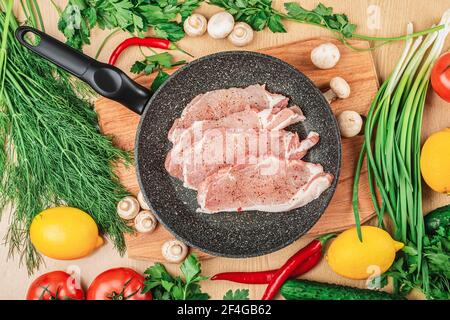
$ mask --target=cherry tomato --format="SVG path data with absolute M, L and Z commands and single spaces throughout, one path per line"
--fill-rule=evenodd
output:
M 440 57 L 436 63 L 434 67 L 432 72 L 431 81 L 434 91 L 443 99 L 448 102 L 450 102 L 450 51 Z
M 96 277 L 91 284 L 87 292 L 87 300 L 152 300 L 152 296 L 151 292 L 145 293 L 141 293 L 144 286 L 144 277 L 132 269 L 126 268 L 116 268 L 105 271 Z
M 63 271 L 53 271 L 40 276 L 32 282 L 28 290 L 26 300 L 84 300 L 84 292 L 76 279 L 69 274 Z

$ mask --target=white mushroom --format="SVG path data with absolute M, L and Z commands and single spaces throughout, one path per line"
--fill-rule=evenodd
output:
M 135 218 L 135 229 L 140 233 L 149 233 L 153 232 L 157 225 L 157 221 L 155 216 L 149 211 L 145 210 L 140 212 L 139 213 Z
M 167 241 L 162 245 L 162 254 L 165 259 L 169 262 L 176 263 L 178 263 L 184 260 L 188 253 L 188 247 L 183 243 L 175 239 Z
M 136 217 L 136 216 L 139 212 L 140 208 L 138 200 L 134 197 L 130 196 L 126 196 L 120 201 L 119 202 L 117 206 L 117 212 L 120 217 L 126 220 L 130 220 Z
M 231 33 L 229 34 L 228 39 L 231 43 L 238 47 L 247 45 L 248 44 L 253 40 L 254 33 L 252 28 L 251 27 L 251 26 L 244 22 L 238 22 L 234 27 Z
M 359 134 L 361 131 L 363 124 L 363 120 L 361 116 L 361 115 L 354 111 L 344 111 L 337 118 L 342 138 L 343 137 L 350 138 L 355 136 Z
M 199 14 L 193 14 L 187 18 L 184 22 L 184 23 L 183 27 L 186 34 L 192 37 L 199 36 L 203 35 L 206 31 L 207 27 L 207 20 L 203 15 Z
M 209 19 L 207 27 L 208 34 L 215 39 L 221 39 L 226 38 L 230 34 L 233 29 L 234 25 L 234 18 L 230 13 L 226 12 L 220 12 L 215 14 Z
M 139 201 L 140 207 L 144 210 L 150 210 L 150 208 L 148 204 L 146 202 L 143 196 L 143 193 L 140 191 L 139 190 L 137 197 L 138 203 Z
M 339 98 L 340 99 L 345 99 L 349 97 L 351 92 L 350 86 L 346 80 L 340 77 L 335 77 L 331 79 L 330 84 L 330 90 L 324 93 L 326 100 L 330 103 Z
M 340 59 L 340 52 L 337 46 L 331 43 L 325 43 L 315 48 L 311 52 L 311 61 L 317 68 L 322 69 L 331 69 L 337 64 Z

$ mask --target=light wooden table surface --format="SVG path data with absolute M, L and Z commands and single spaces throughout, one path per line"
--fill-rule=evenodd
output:
M 450 7 L 450 0 L 435 0 L 431 1 L 415 0 L 354 0 L 340 1 L 322 0 L 326 5 L 333 6 L 337 12 L 347 13 L 351 21 L 357 24 L 359 33 L 376 36 L 391 36 L 404 34 L 407 22 L 412 21 L 417 30 L 426 28 L 438 22 L 443 12 Z M 46 266 L 42 267 L 35 275 L 53 270 L 71 267 L 79 268 L 85 287 L 99 273 L 111 267 L 128 266 L 142 272 L 151 262 L 134 261 L 118 255 L 109 243 L 92 255 L 84 259 L 76 261 L 58 261 L 46 259 Z M 223 271 L 253 271 L 279 267 L 289 256 L 311 240 L 305 238 L 286 248 L 268 256 L 248 259 L 236 259 L 214 258 L 202 262 L 203 274 L 208 275 Z M 33 280 L 28 277 L 25 267 L 19 268 L 17 259 L 7 259 L 7 247 L 0 246 L 0 299 L 24 299 L 28 285 Z M 304 25 L 286 23 L 288 32 L 284 34 L 274 34 L 267 31 L 257 33 L 254 42 L 246 49 L 254 49 L 273 46 L 318 36 L 331 36 L 327 31 Z M 450 105 L 442 101 L 434 93 L 429 95 L 425 112 L 423 136 L 426 137 L 435 131 L 450 126 Z M 205 36 L 201 38 L 187 38 L 178 43 L 181 47 L 198 57 L 202 55 L 234 48 L 224 40 L 213 40 Z M 403 47 L 403 43 L 395 43 L 376 50 L 373 54 L 380 79 L 384 80 L 394 67 Z M 220 299 L 228 289 L 249 288 L 251 298 L 256 299 L 262 295 L 265 286 L 237 285 L 226 282 L 213 282 L 205 281 L 202 285 L 203 290 L 209 293 L 212 298 Z M 350 281 L 335 275 L 323 260 L 320 265 L 309 273 L 305 278 L 356 286 L 364 286 L 364 281 Z M 46 32 L 63 40 L 62 36 L 57 30 L 58 15 L 48 0 L 39 1 L 46 25 Z M 428 187 L 424 189 L 424 208 L 426 212 L 433 208 L 450 202 L 449 198 L 432 192 Z M 93 56 L 107 32 L 95 30 L 92 36 L 92 45 L 85 49 L 86 53 Z M 113 37 L 103 51 L 100 60 L 105 61 L 114 46 L 127 36 L 124 32 Z M 126 59 L 121 59 L 119 66 L 124 70 L 129 70 L 130 65 L 140 57 L 138 50 L 129 50 Z M 374 6 L 378 6 L 380 11 L 380 29 L 371 29 L 368 20 Z M 199 11 L 208 17 L 221 9 L 204 4 Z M 8 217 L 4 216 L 0 224 L 0 238 L 6 233 Z M 309 9 L 319 1 L 302 0 L 301 4 Z M 169 272 L 177 272 L 178 266 L 168 265 Z M 275 5 L 281 8 L 284 1 L 274 0 Z M 64 5 L 66 0 L 59 0 L 55 3 Z

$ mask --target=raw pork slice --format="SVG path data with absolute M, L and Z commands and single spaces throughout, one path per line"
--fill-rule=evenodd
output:
M 285 212 L 305 205 L 317 198 L 330 186 L 334 178 L 331 174 L 325 173 L 321 165 L 305 162 L 301 160 L 311 148 L 319 142 L 319 134 L 311 131 L 305 140 L 300 140 L 298 134 L 284 130 L 289 126 L 306 119 L 299 106 L 288 107 L 288 98 L 282 95 L 269 93 L 263 85 L 256 84 L 245 88 L 234 88 L 217 90 L 198 95 L 187 105 L 179 118 L 175 120 L 167 136 L 173 145 L 166 158 L 165 166 L 169 174 L 183 181 L 184 186 L 198 191 L 197 198 L 200 207 L 198 211 L 208 213 L 251 210 L 274 212 Z
M 194 134 L 194 132 L 200 133 L 206 130 L 216 128 L 231 128 L 266 130 L 280 130 L 306 119 L 298 106 L 294 106 L 289 108 L 285 108 L 275 113 L 273 109 L 266 109 L 262 111 L 253 108 L 231 114 L 225 117 L 215 120 L 211 120 L 195 121 L 189 128 L 181 130 L 179 137 L 185 134 Z M 187 133 L 186 131 L 191 131 Z
M 281 130 L 293 124 L 297 123 L 306 119 L 301 110 L 299 106 L 291 106 L 293 107 L 283 109 L 276 113 L 269 109 L 262 110 L 258 114 L 259 121 L 261 128 L 268 130 Z
M 200 140 L 193 144 L 189 137 L 186 141 L 182 138 L 172 150 L 167 154 L 165 165 L 166 169 L 171 175 L 176 177 L 183 181 L 185 186 L 193 189 L 197 189 L 198 185 L 210 175 L 225 167 L 238 164 L 256 164 L 259 158 L 263 158 L 264 156 L 273 155 L 280 158 L 293 159 L 301 159 L 319 140 L 319 136 L 316 132 L 311 132 L 306 139 L 300 142 L 298 134 L 282 130 L 278 131 L 263 131 L 217 128 L 205 131 Z
M 200 206 L 198 212 L 213 213 L 224 211 L 239 211 L 254 210 L 270 212 L 285 212 L 305 205 L 318 198 L 326 189 L 330 187 L 333 180 L 333 175 L 324 172 L 321 165 L 309 163 L 299 160 L 285 160 L 275 157 L 269 157 L 255 165 L 240 165 L 222 169 L 205 179 L 198 188 L 198 202 Z
M 182 129 L 189 128 L 195 121 L 208 120 L 217 120 L 237 112 L 243 111 L 247 109 L 254 108 L 260 111 L 266 109 L 280 110 L 288 105 L 288 99 L 282 95 L 269 93 L 265 88 L 265 85 L 252 85 L 246 88 L 235 88 L 216 90 L 212 91 L 196 96 L 185 108 L 180 118 L 176 119 L 172 127 L 169 132 L 168 137 L 171 142 L 175 142 Z

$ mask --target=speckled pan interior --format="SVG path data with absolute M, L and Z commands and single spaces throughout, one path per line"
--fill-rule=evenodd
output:
M 273 57 L 253 52 L 234 51 L 220 53 L 207 56 L 190 63 L 175 73 L 155 94 L 149 102 L 140 123 L 136 143 L 136 157 L 139 182 L 144 195 L 157 215 L 158 219 L 175 237 L 194 247 L 213 255 L 240 258 L 257 256 L 273 252 L 290 244 L 308 231 L 318 220 L 328 205 L 336 188 L 341 162 L 341 142 L 337 124 L 328 104 L 321 93 L 307 77 L 287 63 Z M 336 176 L 333 185 L 316 200 L 304 207 L 284 213 L 251 212 L 207 214 L 195 212 L 198 206 L 195 191 L 184 188 L 181 182 L 168 174 L 164 167 L 165 156 L 171 147 L 167 134 L 174 120 L 179 117 L 186 104 L 197 95 L 212 90 L 233 87 L 244 87 L 255 83 L 266 84 L 269 92 L 280 93 L 290 98 L 290 103 L 300 105 L 308 120 L 290 127 L 289 130 L 297 131 L 302 139 L 312 130 L 320 133 L 321 142 L 309 152 L 305 160 L 322 164 L 325 170 Z

